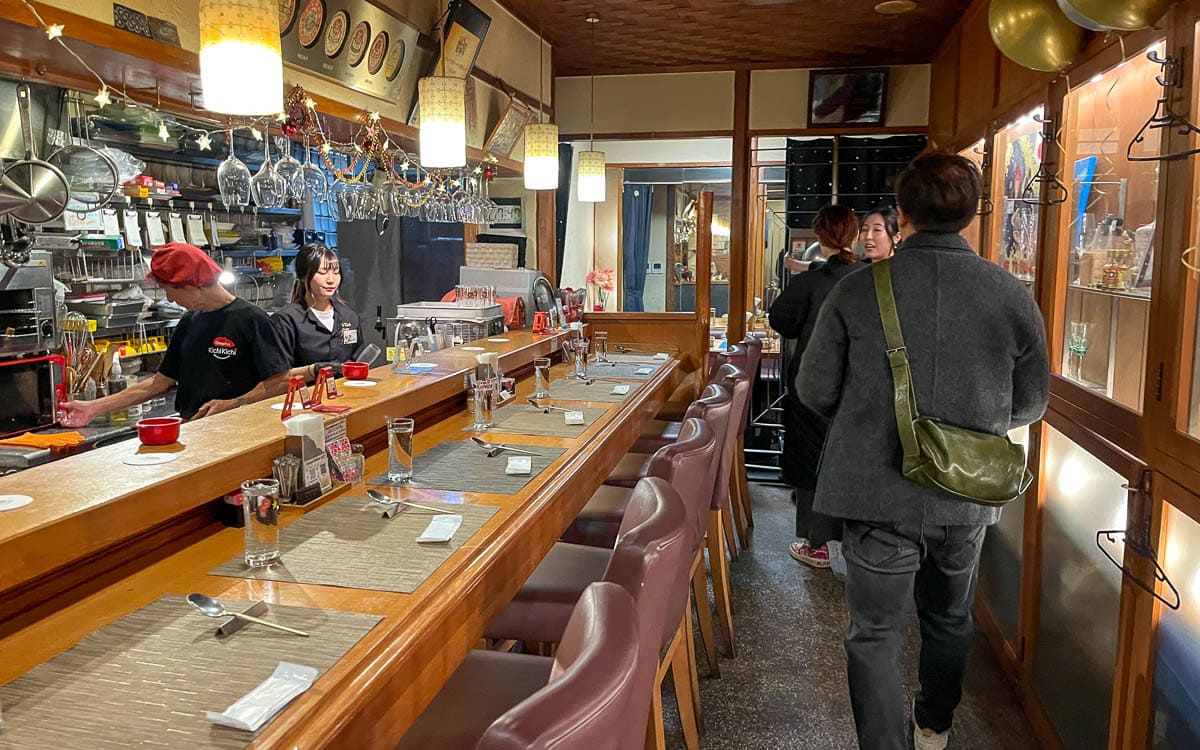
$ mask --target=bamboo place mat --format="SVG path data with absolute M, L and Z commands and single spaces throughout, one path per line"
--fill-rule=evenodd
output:
M 555 380 L 551 382 L 549 389 L 551 399 L 557 399 L 608 403 L 621 403 L 637 390 L 637 386 L 633 384 L 624 384 L 630 388 L 629 394 L 623 395 L 611 393 L 616 383 L 597 380 L 589 386 L 583 381 L 568 378 Z
M 505 473 L 509 457 L 517 454 L 506 452 L 490 459 L 484 450 L 468 440 L 443 442 L 416 456 L 414 460 L 414 475 L 412 480 L 402 483 L 389 482 L 385 473 L 370 480 L 368 484 L 390 487 L 409 487 L 413 488 L 512 495 L 518 493 L 535 477 L 563 453 L 563 449 L 533 445 L 512 444 L 537 453 L 532 459 L 532 469 L 529 475 L 509 475 Z M 558 421 L 562 424 L 562 414 Z
M 362 497 L 346 496 L 308 513 L 281 532 L 281 563 L 269 567 L 248 568 L 240 556 L 212 571 L 211 575 L 292 582 L 402 593 L 411 593 L 453 553 L 475 534 L 496 511 L 495 507 L 422 501 L 421 505 L 446 509 L 463 517 L 462 524 L 450 542 L 442 544 L 419 544 L 415 541 L 437 514 L 421 509 L 406 507 L 393 518 L 382 518 L 386 507 Z
M 206 710 L 223 711 L 271 675 L 281 660 L 312 667 L 324 673 L 382 619 L 372 615 L 271 604 L 265 618 L 309 632 L 307 639 L 251 623 L 224 639 L 214 635 L 222 620 L 208 618 L 193 610 L 182 596 L 163 597 L 84 638 L 80 643 L 0 688 L 3 717 L 0 748 L 93 748 L 125 750 L 131 746 L 162 748 L 245 748 L 257 734 L 216 725 L 205 717 Z M 223 600 L 230 611 L 245 611 L 251 602 Z
M 589 377 L 598 377 L 637 380 L 645 380 L 651 378 L 664 363 L 647 361 L 634 363 L 623 363 L 613 362 L 605 363 L 589 362 L 587 371 Z M 637 370 L 651 367 L 651 372 L 638 375 Z
M 599 418 L 608 411 L 602 408 L 587 408 L 573 409 L 584 414 L 584 425 L 565 425 L 565 413 L 558 411 L 545 413 L 539 408 L 526 403 L 512 403 L 495 411 L 493 419 L 495 426 L 485 432 L 532 435 L 549 437 L 578 438 Z M 540 452 L 544 450 L 541 446 L 518 446 Z M 536 470 L 538 464 L 535 457 L 534 465 Z M 551 387 L 552 394 L 559 396 Z M 609 383 L 609 391 L 613 384 Z M 464 431 L 472 431 L 469 427 Z

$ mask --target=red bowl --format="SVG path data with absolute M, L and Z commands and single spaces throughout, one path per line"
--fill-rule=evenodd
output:
M 145 445 L 168 445 L 178 441 L 182 419 L 178 417 L 147 418 L 136 423 L 137 432 L 141 443 Z
M 342 373 L 346 379 L 357 380 L 366 379 L 369 374 L 369 364 L 365 362 L 355 361 L 349 361 L 342 364 Z

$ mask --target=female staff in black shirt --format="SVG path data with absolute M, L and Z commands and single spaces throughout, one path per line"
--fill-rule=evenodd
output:
M 301 375 L 308 380 L 314 380 L 320 366 L 331 365 L 339 375 L 341 363 L 354 360 L 366 345 L 358 315 L 340 300 L 338 293 L 341 282 L 341 263 L 333 250 L 321 243 L 309 243 L 300 248 L 293 265 L 296 280 L 291 301 L 271 318 L 284 355 L 291 367 L 290 376 Z

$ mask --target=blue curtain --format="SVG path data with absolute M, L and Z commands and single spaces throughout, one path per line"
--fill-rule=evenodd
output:
M 649 251 L 653 200 L 651 184 L 625 184 L 623 196 L 623 230 L 622 247 L 623 277 L 625 297 L 624 311 L 639 312 L 644 310 L 643 297 Z

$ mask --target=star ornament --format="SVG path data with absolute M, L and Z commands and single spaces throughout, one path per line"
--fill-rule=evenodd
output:
M 304 100 L 305 107 L 309 109 L 315 109 L 316 104 L 314 100 L 310 97 Z
M 109 91 L 107 87 L 102 87 L 98 92 L 94 98 L 94 100 L 99 107 L 102 108 L 107 106 L 111 103 L 111 99 Z
M 378 112 L 369 112 L 369 120 L 373 123 L 378 123 L 381 117 Z
M 320 147 L 320 153 L 327 156 L 330 152 L 330 147 L 328 143 L 323 143 Z
M 256 128 L 251 128 L 251 133 L 256 141 L 261 141 L 263 137 L 262 133 Z
M 200 151 L 211 151 L 212 142 L 210 135 L 206 132 L 200 134 L 197 139 L 196 144 Z
M 55 40 L 63 36 L 64 26 L 61 24 L 50 24 L 46 29 L 46 33 L 48 40 Z

